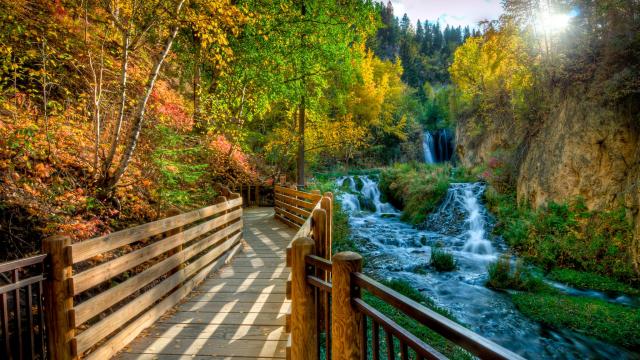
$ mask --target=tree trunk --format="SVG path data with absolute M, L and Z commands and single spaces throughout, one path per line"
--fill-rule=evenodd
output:
M 306 108 L 305 99 L 306 101 L 304 94 L 299 105 L 298 117 L 299 135 L 299 139 L 297 159 L 297 182 L 299 187 L 302 188 L 305 186 L 305 173 L 304 169 L 305 165 L 305 139 L 304 135 L 305 129 L 305 112 Z
M 138 107 L 131 133 L 128 140 L 127 146 L 117 169 L 112 177 L 110 177 L 105 190 L 111 191 L 120 180 L 127 169 L 137 145 L 142 128 L 147 103 L 152 92 L 160 70 L 172 46 L 174 40 L 177 35 L 180 26 L 177 23 L 173 28 L 169 37 L 168 37 L 160 57 L 157 61 L 147 82 L 146 89 Z M 177 17 L 185 1 L 181 0 L 177 7 L 176 16 Z
M 123 56 L 121 70 L 120 93 L 120 100 L 118 116 L 115 129 L 114 134 L 108 155 L 103 166 L 103 178 L 106 179 L 109 177 L 109 172 L 116 152 L 120 137 L 126 106 L 126 87 L 127 81 L 128 61 L 130 42 L 130 34 L 128 29 L 123 31 L 122 36 Z

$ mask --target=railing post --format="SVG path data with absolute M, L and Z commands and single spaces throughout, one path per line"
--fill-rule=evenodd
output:
M 361 334 L 363 323 L 363 316 L 353 306 L 351 301 L 353 297 L 359 297 L 359 289 L 355 289 L 351 281 L 351 274 L 354 272 L 360 272 L 362 268 L 362 256 L 353 252 L 341 252 L 332 257 L 332 322 L 331 326 L 332 346 L 332 356 L 333 360 L 346 360 L 361 359 L 361 351 L 362 341 Z
M 48 255 L 46 259 L 48 269 L 44 289 L 46 324 L 48 343 L 48 357 L 52 360 L 67 360 L 77 358 L 75 342 L 75 317 L 73 306 L 72 268 L 71 249 L 71 239 L 66 236 L 54 236 L 43 240 L 43 253 Z
M 294 240 L 292 244 L 292 267 L 291 265 L 292 278 L 291 289 L 292 293 L 291 332 L 291 354 L 292 359 L 318 360 L 317 345 L 318 347 L 316 322 L 317 316 L 314 301 L 314 289 L 306 282 L 306 272 L 307 266 L 305 262 L 305 257 L 314 253 L 314 241 L 307 237 L 301 237 Z
M 176 228 L 169 231 L 168 231 L 166 235 L 167 237 L 175 235 L 183 231 L 185 227 L 180 227 Z M 175 248 L 171 250 L 168 254 L 170 256 L 174 255 L 182 251 L 183 249 L 183 244 L 180 244 Z M 172 209 L 168 212 L 168 216 L 171 217 L 176 216 L 181 214 L 182 213 L 178 210 L 176 209 Z M 186 266 L 184 263 L 180 264 L 180 265 L 170 272 L 170 274 L 173 274 L 182 269 Z
M 321 207 L 325 210 L 326 214 L 326 243 L 325 247 L 327 256 L 325 258 L 329 260 L 331 259 L 332 249 L 332 244 L 333 222 L 333 194 L 327 191 L 321 201 Z

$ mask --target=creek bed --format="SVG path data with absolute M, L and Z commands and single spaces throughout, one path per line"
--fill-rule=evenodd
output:
M 640 354 L 567 330 L 551 329 L 527 318 L 518 311 L 507 293 L 491 290 L 484 286 L 487 279 L 487 266 L 507 250 L 499 238 L 491 237 L 492 218 L 481 202 L 484 185 L 480 183 L 452 184 L 442 205 L 427 221 L 427 230 L 418 230 L 399 219 L 400 212 L 380 200 L 380 192 L 374 177 L 359 177 L 362 184 L 359 190 L 353 177 L 338 178 L 338 185 L 348 187 L 349 191 L 338 194 L 338 198 L 348 213 L 352 237 L 365 259 L 365 272 L 379 279 L 401 279 L 407 281 L 434 301 L 436 305 L 446 309 L 468 328 L 497 343 L 527 358 L 538 359 L 640 359 Z M 456 258 L 457 270 L 450 272 L 438 272 L 427 268 L 431 252 L 431 247 L 436 245 L 451 253 Z M 571 287 L 564 290 L 571 293 Z

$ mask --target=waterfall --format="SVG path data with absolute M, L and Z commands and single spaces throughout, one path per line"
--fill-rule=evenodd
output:
M 429 217 L 428 223 L 435 224 L 443 231 L 445 228 L 450 233 L 460 234 L 465 240 L 463 250 L 471 253 L 489 255 L 494 252 L 491 242 L 486 237 L 486 209 L 481 205 L 480 200 L 485 188 L 484 184 L 478 183 L 453 183 L 450 186 L 445 199 L 436 212 Z
M 356 176 L 346 176 L 337 179 L 336 183 L 341 187 L 344 187 L 347 180 L 349 185 L 348 187 L 350 192 L 341 192 L 338 196 L 345 210 L 352 212 L 360 212 L 364 208 L 370 207 L 374 209 L 376 214 L 396 214 L 399 212 L 391 205 L 381 201 L 381 193 L 377 181 L 367 176 L 359 176 L 358 180 L 362 182 L 362 188 L 358 191 L 356 184 Z M 364 205 L 360 203 L 364 201 Z
M 423 148 L 425 160 L 425 163 L 430 164 L 431 164 L 435 163 L 434 152 L 435 154 L 435 149 L 434 140 L 432 135 L 429 131 L 425 131 L 423 134 Z

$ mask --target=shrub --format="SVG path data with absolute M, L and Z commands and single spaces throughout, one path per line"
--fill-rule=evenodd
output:
M 522 261 L 518 260 L 513 268 L 510 255 L 502 255 L 497 261 L 490 264 L 488 268 L 489 278 L 486 285 L 491 288 L 500 289 L 510 289 L 524 291 L 539 291 L 548 289 L 548 285 L 545 285 L 541 277 L 535 275 L 529 270 L 524 267 Z
M 447 164 L 440 164 L 434 165 L 418 163 L 403 163 L 384 170 L 380 173 L 380 188 L 387 201 L 403 211 L 402 219 L 415 225 L 424 222 L 428 214 L 436 209 L 448 191 L 450 183 L 470 181 L 474 179 L 469 173 L 460 169 L 453 169 Z
M 444 272 L 448 271 L 452 271 L 456 269 L 455 259 L 451 253 L 441 249 L 437 247 L 432 247 L 431 252 L 430 265 L 434 267 L 438 271 Z

